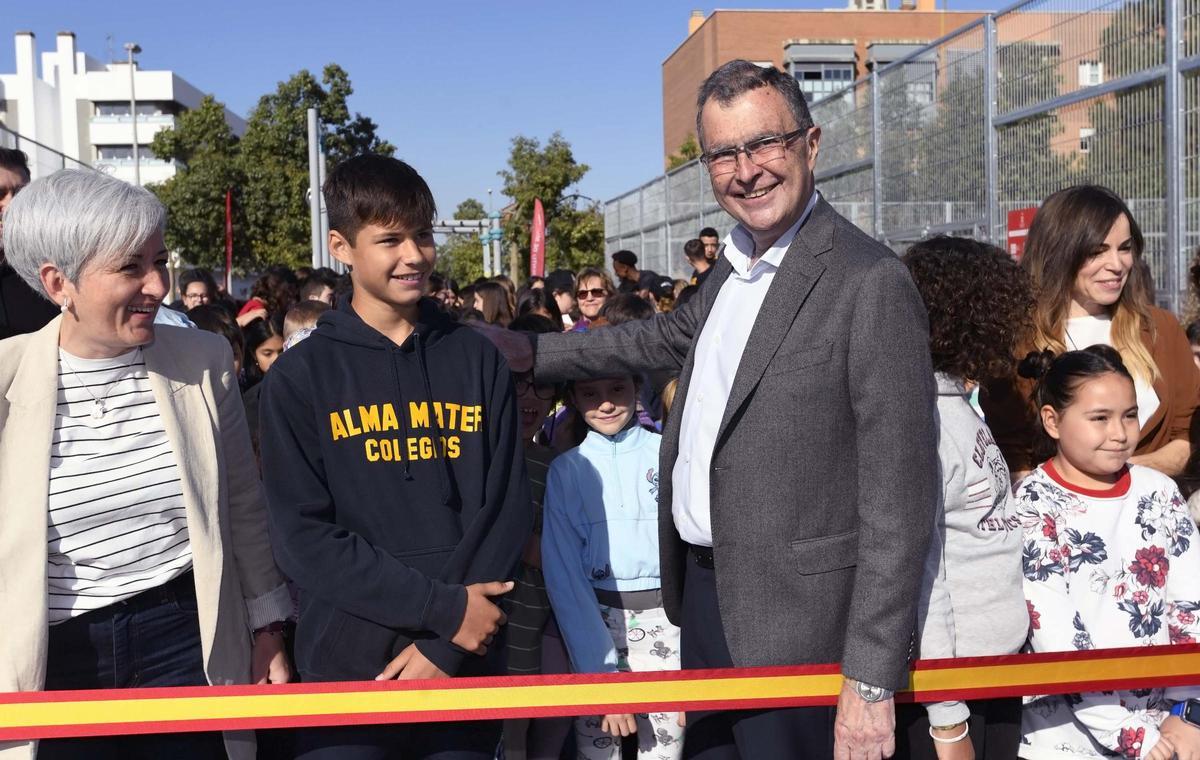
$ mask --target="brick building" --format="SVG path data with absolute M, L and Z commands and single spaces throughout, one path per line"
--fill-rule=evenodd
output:
M 796 76 L 810 100 L 840 89 L 868 73 L 875 66 L 890 63 L 984 14 L 977 12 L 952 12 L 936 10 L 935 0 L 916 0 L 915 6 L 905 2 L 899 10 L 887 10 L 882 0 L 851 0 L 852 7 L 845 9 L 794 10 L 717 10 L 706 17 L 698 10 L 689 18 L 688 36 L 662 63 L 663 109 L 663 161 L 677 150 L 695 130 L 695 95 L 704 78 L 726 61 L 742 58 L 766 65 L 773 65 Z

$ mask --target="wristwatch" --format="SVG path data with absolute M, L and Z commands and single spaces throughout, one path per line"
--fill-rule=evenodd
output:
M 865 701 L 869 703 L 876 703 L 893 698 L 894 692 L 885 688 L 876 686 L 869 685 L 860 681 L 848 679 L 857 694 Z
M 1200 700 L 1194 699 L 1188 699 L 1177 703 L 1171 708 L 1171 714 L 1180 718 L 1185 722 L 1194 726 L 1200 727 Z

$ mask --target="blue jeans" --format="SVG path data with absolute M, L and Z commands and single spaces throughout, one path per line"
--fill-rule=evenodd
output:
M 50 627 L 45 690 L 102 689 L 207 685 L 203 662 L 193 576 L 190 571 L 165 585 Z M 209 760 L 226 757 L 220 732 L 198 732 L 173 734 L 44 740 L 40 744 L 38 760 L 123 760 L 132 759 Z

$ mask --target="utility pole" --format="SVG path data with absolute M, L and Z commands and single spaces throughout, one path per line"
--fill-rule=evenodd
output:
M 124 49 L 126 50 L 129 70 L 131 115 L 132 123 L 132 156 L 134 164 L 134 183 L 140 187 L 140 160 L 137 130 L 137 108 L 135 86 L 135 66 L 134 55 L 143 51 L 137 43 L 124 43 Z

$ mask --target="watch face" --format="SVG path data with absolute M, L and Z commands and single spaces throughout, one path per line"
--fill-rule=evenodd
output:
M 1189 699 L 1186 703 L 1181 716 L 1184 721 L 1196 726 L 1200 726 L 1200 700 Z

